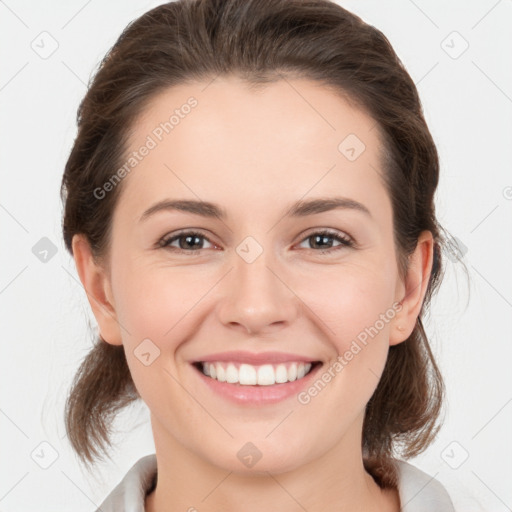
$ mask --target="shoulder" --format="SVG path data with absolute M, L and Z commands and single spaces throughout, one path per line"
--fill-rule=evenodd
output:
M 129 470 L 120 482 L 104 500 L 96 512 L 144 512 L 144 505 L 146 493 L 149 492 L 153 485 L 157 470 L 157 462 L 155 454 L 151 454 L 139 459 Z
M 424 472 L 410 463 L 396 459 L 394 463 L 398 473 L 398 488 L 401 504 L 401 512 L 455 512 L 452 501 L 447 491 L 441 483 L 432 476 Z

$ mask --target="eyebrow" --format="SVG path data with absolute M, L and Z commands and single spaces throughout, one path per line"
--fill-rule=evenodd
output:
M 363 213 L 371 217 L 371 213 L 366 206 L 352 199 L 341 197 L 330 197 L 307 200 L 300 200 L 295 203 L 285 212 L 284 217 L 303 217 L 337 209 L 342 209 L 355 210 Z M 139 222 L 143 221 L 158 212 L 163 211 L 181 211 L 197 215 L 208 218 L 217 218 L 223 220 L 228 217 L 226 210 L 217 204 L 205 201 L 191 200 L 176 200 L 166 199 L 155 204 L 146 210 L 140 217 Z

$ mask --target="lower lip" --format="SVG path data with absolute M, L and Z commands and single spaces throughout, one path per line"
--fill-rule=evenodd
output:
M 303 389 L 308 386 L 322 365 L 318 364 L 303 378 L 290 382 L 271 385 L 241 385 L 238 383 L 231 384 L 226 382 L 221 382 L 205 375 L 198 368 L 192 367 L 202 380 L 211 390 L 234 403 L 254 406 L 271 404 L 280 402 L 296 395 Z

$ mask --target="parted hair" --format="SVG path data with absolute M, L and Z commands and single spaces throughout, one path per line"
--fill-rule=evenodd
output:
M 422 321 L 432 295 L 441 280 L 442 229 L 435 216 L 434 195 L 438 183 L 439 165 L 437 150 L 425 120 L 416 86 L 385 36 L 377 29 L 330 0 L 177 0 L 153 8 L 128 25 L 98 66 L 77 111 L 77 134 L 64 169 L 60 193 L 64 208 L 62 226 L 65 246 L 71 254 L 74 234 L 84 234 L 98 262 L 108 254 L 113 213 L 124 183 L 99 199 L 95 193 L 126 160 L 128 138 L 135 121 L 155 95 L 172 86 L 193 81 L 209 81 L 218 76 L 237 75 L 254 89 L 287 77 L 307 78 L 321 83 L 347 97 L 374 119 L 382 140 L 382 175 L 393 206 L 394 235 L 400 273 L 406 275 L 408 257 L 416 247 L 420 233 L 428 229 L 434 236 L 434 261 L 425 299 L 414 329 L 406 341 L 390 347 L 384 370 L 375 391 L 366 407 L 362 436 L 362 450 L 365 466 L 382 488 L 396 486 L 397 477 L 392 460 L 397 457 L 409 458 L 422 452 L 434 439 L 439 429 L 444 392 L 443 380 L 430 347 Z M 97 336 L 90 351 L 80 365 L 67 396 L 64 416 L 66 429 L 71 445 L 84 464 L 91 466 L 112 448 L 110 436 L 116 413 L 140 397 L 133 382 L 122 346 L 113 346 Z

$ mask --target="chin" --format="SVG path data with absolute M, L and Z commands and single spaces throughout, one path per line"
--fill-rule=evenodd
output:
M 268 473 L 275 474 L 285 473 L 296 469 L 307 462 L 302 455 L 303 448 L 301 452 L 297 449 L 284 442 L 279 443 L 282 450 L 267 441 L 261 440 L 261 441 L 237 443 L 235 448 L 228 448 L 219 455 L 219 458 L 210 460 L 213 464 L 227 471 L 244 476 L 250 475 L 257 476 L 268 476 Z M 235 454 L 226 458 L 226 453 Z

